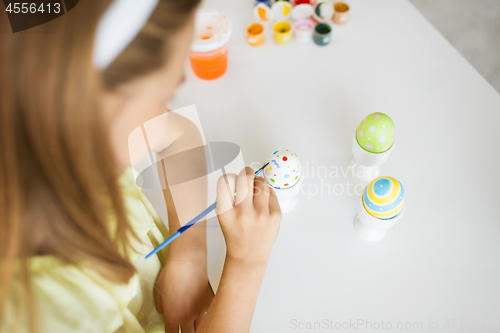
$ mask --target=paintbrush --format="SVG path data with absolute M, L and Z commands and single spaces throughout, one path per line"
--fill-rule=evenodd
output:
M 216 202 L 208 207 L 202 212 L 185 225 L 180 228 L 171 236 L 157 247 L 144 258 L 147 259 L 158 252 L 162 249 L 169 244 L 183 233 L 211 212 L 216 208 Z M 268 162 L 255 172 L 255 174 L 257 177 L 270 162 Z

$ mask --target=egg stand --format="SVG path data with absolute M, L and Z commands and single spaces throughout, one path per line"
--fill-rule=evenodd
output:
M 372 153 L 365 150 L 361 147 L 357 141 L 356 136 L 356 132 L 354 132 L 353 137 L 352 146 L 352 150 L 353 158 L 351 162 L 351 166 L 354 170 L 354 176 L 362 180 L 370 181 L 378 177 L 380 173 L 380 169 L 379 166 L 385 162 L 390 155 L 394 149 L 396 145 L 396 139 L 390 148 L 387 151 L 379 153 Z
M 390 219 L 381 219 L 373 216 L 368 213 L 365 208 L 361 199 L 358 205 L 357 210 L 357 216 L 354 222 L 354 228 L 356 232 L 363 240 L 368 241 L 378 241 L 384 238 L 386 234 L 388 229 L 392 227 L 402 216 L 404 213 L 406 205 L 402 208 L 400 212 L 394 217 Z
M 303 181 L 303 177 L 299 177 L 299 179 L 297 183 L 291 187 L 282 189 L 273 188 L 277 197 L 282 213 L 286 213 L 294 209 L 298 201 L 298 194 L 301 189 Z

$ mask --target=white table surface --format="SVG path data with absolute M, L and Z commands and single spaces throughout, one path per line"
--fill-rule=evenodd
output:
M 254 316 L 252 332 L 336 331 L 333 329 L 299 329 L 299 323 L 333 321 L 333 325 L 345 325 L 340 331 L 385 331 L 375 326 L 390 322 L 394 331 L 401 322 L 408 332 L 429 330 L 430 320 L 434 331 L 469 332 L 492 332 L 500 329 L 500 96 L 409 2 L 401 0 L 350 0 L 351 18 L 345 26 L 334 25 L 333 43 L 325 47 L 298 44 L 294 41 L 285 46 L 275 45 L 269 28 L 264 45 L 254 48 L 245 43 L 245 26 L 251 22 L 252 1 L 208 0 L 203 6 L 225 10 L 233 24 L 233 36 L 230 41 L 228 72 L 216 81 L 200 81 L 188 67 L 186 82 L 168 106 L 175 108 L 196 103 L 207 141 L 229 141 L 240 145 L 247 165 L 261 161 L 275 149 L 285 148 L 295 151 L 309 170 L 297 207 L 283 217 L 280 234 L 273 250 Z M 352 133 L 363 117 L 375 111 L 387 113 L 396 123 L 398 146 L 382 168 L 382 174 L 392 176 L 403 182 L 407 195 L 406 213 L 381 242 L 371 243 L 361 240 L 352 229 L 359 196 L 347 192 L 347 183 L 356 183 L 351 177 L 312 174 L 313 166 L 346 168 L 351 157 Z M 359 320 L 371 321 L 372 326 L 345 326 Z M 322 196 L 313 192 L 324 183 Z M 327 193 L 327 186 L 336 188 L 337 194 Z

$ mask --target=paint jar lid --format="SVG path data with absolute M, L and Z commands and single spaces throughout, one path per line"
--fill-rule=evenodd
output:
M 260 22 L 270 22 L 273 18 L 273 13 L 270 7 L 267 5 L 263 3 L 259 3 L 258 5 L 254 7 L 253 12 L 254 18 Z
M 309 20 L 305 19 L 307 20 L 299 20 L 295 21 L 293 27 L 294 31 L 296 34 L 299 33 L 309 32 L 309 36 L 310 35 L 314 28 L 314 24 Z
M 206 52 L 215 50 L 221 47 L 229 41 L 232 31 L 230 22 L 225 13 L 214 9 L 201 9 L 196 13 L 195 20 L 195 28 L 194 39 L 191 45 L 191 50 L 197 52 Z
M 293 29 L 296 41 L 300 43 L 307 43 L 311 41 L 312 41 L 313 31 L 314 27 L 313 23 L 310 20 L 306 19 L 304 20 L 298 20 L 294 22 Z
M 273 15 L 275 20 L 279 21 L 283 21 L 289 17 L 292 10 L 292 5 L 287 1 L 277 1 L 272 5 L 272 9 Z
M 312 15 L 314 10 L 312 6 L 309 4 L 300 4 L 295 6 L 292 10 L 292 11 L 291 15 L 294 20 L 299 20 L 308 19 Z
M 332 17 L 334 13 L 334 9 L 333 4 L 329 1 L 319 1 L 315 3 L 313 13 L 313 18 L 319 22 L 325 22 L 329 21 Z

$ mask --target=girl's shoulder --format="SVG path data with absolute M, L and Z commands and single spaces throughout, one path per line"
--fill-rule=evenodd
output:
M 54 256 L 36 256 L 28 259 L 28 272 L 30 276 L 37 322 L 37 329 L 39 333 L 52 332 L 115 332 L 124 324 L 124 312 L 128 304 L 137 292 L 139 280 L 135 275 L 127 284 L 121 285 L 110 282 L 89 267 L 68 263 L 61 259 Z M 16 299 L 16 292 L 20 287 L 14 280 L 12 297 L 8 299 L 4 319 L 0 329 L 0 333 L 9 332 L 15 322 L 8 322 L 17 317 L 14 313 L 14 304 L 20 299 Z M 20 309 L 26 309 L 23 305 Z
M 141 187 L 136 184 L 144 182 L 143 175 L 134 170 L 133 168 L 129 167 L 120 178 L 120 184 L 122 189 L 123 197 L 129 223 L 139 237 L 144 238 L 149 231 L 154 232 L 159 240 L 168 238 L 168 231 L 166 227 L 168 218 L 165 213 L 162 219 L 155 208 L 142 191 Z M 158 178 L 155 184 L 156 188 L 155 193 L 160 193 L 162 200 L 164 195 L 161 191 L 161 182 Z M 151 175 L 146 176 L 151 178 Z M 148 182 L 152 181 L 150 178 Z

